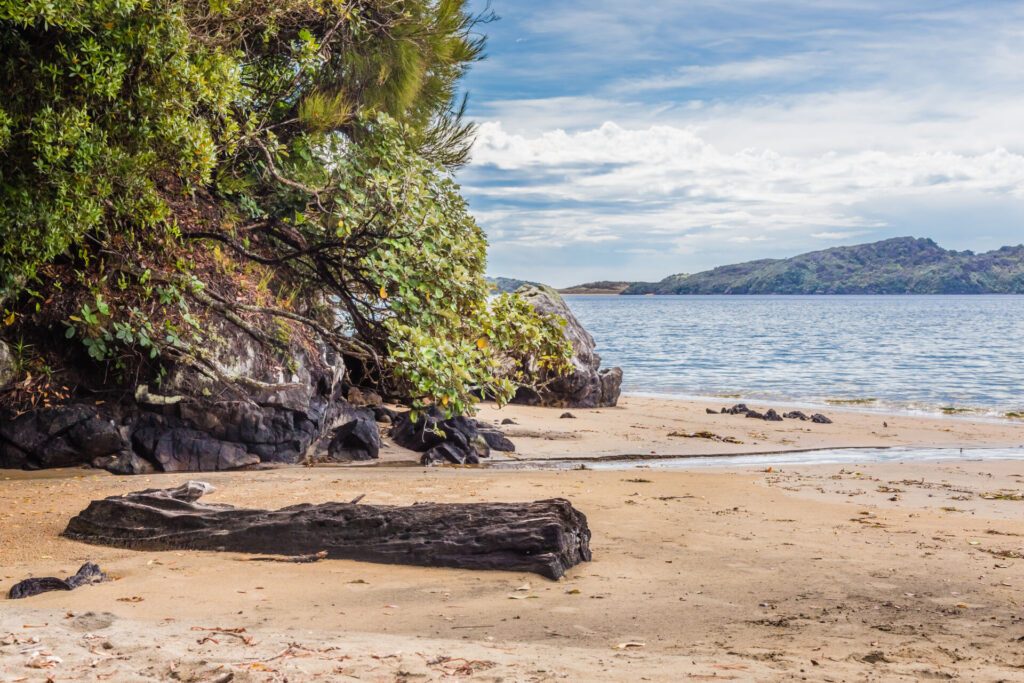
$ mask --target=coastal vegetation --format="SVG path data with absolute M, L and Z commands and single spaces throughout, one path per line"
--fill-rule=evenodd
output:
M 903 237 L 867 244 L 816 251 L 785 259 L 764 259 L 720 267 L 698 273 L 672 275 L 658 282 L 606 283 L 590 283 L 560 290 L 564 293 L 621 293 L 627 295 L 762 294 L 793 295 L 883 294 L 1024 294 L 1024 246 L 1007 246 L 1000 249 L 978 254 L 968 251 L 945 250 L 932 240 Z
M 440 405 L 450 412 L 465 412 L 482 393 L 507 401 L 534 370 L 563 368 L 570 351 L 558 323 L 510 295 L 491 300 L 485 276 L 486 238 L 470 214 L 452 173 L 468 160 L 475 127 L 464 119 L 458 81 L 484 53 L 478 26 L 492 17 L 470 13 L 464 0 L 216 0 L 0 0 L 0 68 L 6 91 L 0 107 L 0 341 L 9 347 L 16 381 L 2 399 L 16 411 L 71 400 L 78 394 L 135 393 L 141 385 L 157 387 L 184 367 L 209 379 L 205 395 L 237 380 L 215 352 L 240 335 L 256 345 L 263 364 L 297 377 L 303 353 L 322 348 L 343 358 L 353 379 L 415 407 Z
M 947 294 L 1024 293 L 1024 246 L 1008 247 L 980 254 L 943 249 L 932 240 L 906 237 L 886 240 L 870 244 L 835 248 L 803 254 L 789 259 L 766 259 L 722 267 L 696 274 L 671 276 L 657 283 L 637 283 L 625 290 L 625 294 Z

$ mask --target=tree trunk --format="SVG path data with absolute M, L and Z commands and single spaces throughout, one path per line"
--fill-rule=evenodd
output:
M 591 536 L 586 517 L 564 498 L 524 503 L 419 504 L 407 507 L 361 505 L 348 503 L 303 504 L 270 511 L 196 502 L 214 487 L 194 480 L 175 489 L 154 489 L 94 501 L 70 522 L 63 535 L 69 538 L 94 544 L 143 550 L 196 549 L 294 556 L 325 552 L 329 558 L 385 563 L 534 572 L 555 580 L 569 568 L 590 558 L 589 541 Z

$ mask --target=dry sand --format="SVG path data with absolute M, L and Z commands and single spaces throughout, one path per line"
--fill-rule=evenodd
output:
M 507 471 L 413 467 L 296 468 L 265 471 L 121 478 L 82 470 L 33 474 L 0 471 L 0 587 L 29 576 L 69 575 L 85 560 L 97 561 L 116 581 L 0 604 L 0 680 L 54 681 L 307 681 L 557 680 L 912 681 L 927 680 L 1024 681 L 1024 502 L 1008 494 L 1024 494 L 1024 461 L 825 465 L 720 471 Z M 69 518 L 93 499 L 154 486 L 167 487 L 198 477 L 219 487 L 212 501 L 260 507 L 350 499 L 365 492 L 368 504 L 568 498 L 589 517 L 595 561 L 572 569 L 559 583 L 527 574 L 375 565 L 342 560 L 303 565 L 254 561 L 243 555 L 190 552 L 140 552 L 88 546 L 58 537 Z M 519 408 L 482 415 L 487 419 L 514 417 L 522 430 L 578 432 L 578 438 L 516 438 L 521 452 L 529 457 L 725 448 L 726 444 L 701 440 L 666 441 L 663 431 L 707 429 L 769 446 L 916 444 L 1019 446 L 1021 425 L 839 413 L 836 425 L 749 425 L 737 416 L 702 416 L 704 406 L 629 399 L 620 410 L 574 411 L 578 420 L 558 420 L 561 412 Z M 62 660 L 39 670 L 48 655 Z M 877 429 L 886 418 L 893 434 Z

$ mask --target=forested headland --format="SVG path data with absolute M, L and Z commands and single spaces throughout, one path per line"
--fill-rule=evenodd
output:
M 456 171 L 468 162 L 476 129 L 465 117 L 467 98 L 459 82 L 485 52 L 484 26 L 497 18 L 488 11 L 475 14 L 460 0 L 0 0 L 0 198 L 0 467 L 38 468 L 88 464 L 121 473 L 239 468 L 255 464 L 376 458 L 381 426 L 398 421 L 428 431 L 440 420 L 471 414 L 480 399 L 590 405 L 617 399 L 621 374 L 599 373 L 592 341 L 554 292 L 495 293 L 484 276 L 488 243 L 454 180 Z M 460 424 L 470 440 L 423 460 L 474 461 L 488 450 L 472 421 Z
M 201 394 L 245 389 L 253 373 L 239 369 L 237 336 L 246 337 L 247 364 L 277 368 L 285 379 L 325 350 L 344 358 L 351 379 L 419 407 L 437 404 L 461 413 L 482 393 L 506 400 L 527 377 L 519 369 L 558 366 L 568 353 L 558 325 L 509 295 L 488 302 L 485 236 L 468 211 L 452 172 L 468 160 L 475 126 L 465 121 L 459 79 L 485 54 L 481 26 L 491 15 L 471 15 L 464 0 L 41 0 L 0 1 L 0 70 L 5 96 L 0 108 L 0 307 L 13 380 L 2 401 L 16 411 L 85 396 L 109 399 L 174 384 L 173 391 Z

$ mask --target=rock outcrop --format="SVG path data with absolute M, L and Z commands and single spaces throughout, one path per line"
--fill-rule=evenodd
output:
M 537 378 L 539 389 L 520 388 L 513 402 L 523 404 L 556 407 L 594 408 L 616 405 L 621 392 L 622 372 L 620 368 L 601 369 L 601 358 L 596 352 L 596 342 L 574 315 L 562 297 L 554 290 L 548 287 L 531 285 L 520 288 L 516 293 L 527 301 L 533 308 L 541 313 L 555 315 L 565 319 L 564 333 L 572 346 L 573 352 L 571 360 L 572 369 L 568 374 L 557 377 L 542 376 Z
M 145 384 L 119 402 L 107 401 L 70 403 L 38 409 L 21 415 L 0 415 L 0 468 L 34 469 L 88 465 L 120 474 L 228 470 L 268 463 L 297 464 L 323 449 L 339 460 L 376 458 L 381 443 L 372 408 L 358 409 L 345 400 L 345 365 L 331 351 L 297 351 L 288 370 L 275 363 L 247 336 L 221 331 L 221 344 L 210 351 L 220 379 L 215 380 L 186 366 L 170 373 L 157 392 Z

